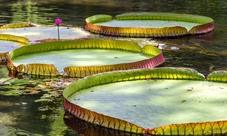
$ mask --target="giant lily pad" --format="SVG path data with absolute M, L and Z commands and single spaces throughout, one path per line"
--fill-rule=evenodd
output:
M 164 62 L 164 58 L 161 50 L 151 45 L 147 45 L 142 48 L 137 44 L 133 42 L 128 41 L 114 40 L 75 40 L 77 41 L 51 42 L 44 43 L 29 45 L 31 46 L 25 46 L 12 51 L 9 53 L 10 59 L 8 58 L 6 53 L 3 57 L 2 55 L 2 60 L 7 59 L 13 63 L 16 67 L 16 68 L 11 64 L 9 68 L 18 72 L 25 73 L 30 75 L 49 76 L 58 76 L 64 72 L 64 75 L 71 77 L 82 77 L 90 75 L 108 71 L 121 70 L 131 69 L 146 68 L 156 67 Z
M 46 26 L 38 25 L 30 23 L 20 23 L 16 24 L 10 24 L 0 27 L 0 33 L 2 33 L 10 35 L 25 37 L 26 38 L 32 43 L 40 42 L 41 41 L 56 40 L 58 37 L 57 27 L 51 26 Z M 60 35 L 60 39 L 63 40 L 70 40 L 75 39 L 86 38 L 90 36 L 90 34 L 80 28 L 70 27 L 61 26 L 60 28 L 59 26 Z M 1 36 L 0 38 L 1 40 Z
M 208 17 L 196 15 L 169 13 L 142 12 L 134 12 L 132 13 L 128 13 L 117 15 L 116 14 L 115 18 L 109 15 L 103 14 L 96 15 L 86 18 L 86 24 L 85 28 L 89 31 L 96 33 L 108 35 L 119 36 L 142 37 L 166 37 L 183 35 L 192 34 L 200 34 L 209 32 L 214 29 L 213 19 Z
M 27 22 L 23 23 L 9 24 L 0 27 L 0 64 L 3 64 L 1 63 L 3 55 L 4 57 L 6 52 L 9 52 L 22 46 L 41 42 L 52 41 L 57 41 L 57 36 L 58 38 L 57 32 L 57 28 L 52 26 L 40 26 L 32 23 L 28 23 Z M 61 27 L 59 28 L 60 32 L 60 35 L 61 39 L 59 40 L 66 40 L 81 39 L 86 38 L 90 36 L 90 34 L 84 31 L 80 28 L 70 27 Z
M 14 28 L 4 29 L 0 30 L 0 33 L 8 34 L 18 36 L 26 37 L 31 43 L 35 43 L 41 41 L 51 39 L 57 39 L 58 37 L 57 31 L 57 27 L 49 26 L 38 26 L 34 27 L 18 28 Z M 61 26 L 63 27 L 59 27 L 60 35 L 61 40 L 70 40 L 75 39 L 86 38 L 90 36 L 90 34 L 84 31 L 80 28 L 70 27 L 65 27 Z
M 227 88 L 227 84 L 204 81 L 205 77 L 201 74 L 194 70 L 186 68 L 156 68 L 130 71 L 132 70 L 110 72 L 103 74 L 92 76 L 90 76 L 75 82 L 64 91 L 64 108 L 69 112 L 75 116 L 90 123 L 109 128 L 133 133 L 155 135 L 208 135 L 227 134 L 227 118 L 225 117 L 226 109 L 226 102 L 225 91 Z

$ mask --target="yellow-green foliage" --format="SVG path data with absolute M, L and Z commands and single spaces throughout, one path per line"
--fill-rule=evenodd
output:
M 21 23 L 16 23 L 4 25 L 0 27 L 0 29 L 5 29 L 16 28 L 29 27 L 34 27 L 35 25 L 29 22 L 23 22 Z
M 25 46 L 14 50 L 10 52 L 10 57 L 11 59 L 21 55 L 29 54 L 34 53 L 50 51 L 56 50 L 73 49 L 110 49 L 123 50 L 137 52 L 141 52 L 141 47 L 137 44 L 134 42 L 129 41 L 113 40 L 101 40 L 98 39 L 94 40 L 82 40 L 64 41 L 48 42 L 44 43 L 34 44 L 29 46 Z
M 104 22 L 112 20 L 112 16 L 104 14 L 98 14 L 100 15 L 96 15 L 86 18 L 85 22 L 86 21 L 88 23 L 95 23 Z
M 179 124 L 174 124 L 163 126 L 158 127 L 150 130 L 148 130 L 148 134 L 158 136 L 190 136 L 194 135 L 199 136 L 211 136 L 220 135 L 225 135 L 227 131 L 227 122 L 226 120 L 224 121 L 204 122 L 191 123 Z
M 154 55 L 155 56 L 161 53 L 162 51 L 156 47 L 151 45 L 145 45 L 142 49 L 142 53 L 149 55 Z
M 17 36 L 8 34 L 0 34 L 0 40 L 13 41 L 22 43 L 28 45 L 29 44 L 29 40 L 26 38 L 21 36 Z
M 178 22 L 176 21 L 195 23 L 196 25 L 189 30 L 186 30 L 189 28 L 182 26 L 162 27 L 158 28 L 154 27 L 147 28 L 131 27 L 124 27 L 108 26 L 95 24 L 95 23 L 102 22 L 106 22 L 111 20 L 112 19 L 110 15 L 95 15 L 90 17 L 86 19 L 87 25 L 86 23 L 85 29 L 94 33 L 104 34 L 106 35 L 134 37 L 169 37 L 182 35 L 193 34 L 200 34 L 209 32 L 214 30 L 214 21 L 213 19 L 209 17 L 196 15 L 186 14 L 169 13 L 157 12 L 133 12 L 131 13 L 127 13 L 116 15 L 115 20 L 162 20 L 171 21 Z
M 97 113 L 86 109 L 75 104 L 71 104 L 67 99 L 72 95 L 84 89 L 99 85 L 118 82 L 124 81 L 141 80 L 147 80 L 153 78 L 176 79 L 187 79 L 200 80 L 204 80 L 204 76 L 196 71 L 192 69 L 184 68 L 156 68 L 154 69 L 131 70 L 109 72 L 101 74 L 86 77 L 83 79 L 78 80 L 70 85 L 69 87 L 64 90 L 63 94 L 64 98 L 66 98 L 64 105 L 65 109 L 77 117 L 93 124 L 101 125 L 101 126 L 113 129 L 134 133 L 140 134 L 153 133 L 153 129 L 151 130 L 148 129 L 146 130 L 143 128 L 126 121 L 116 118 Z M 175 76 L 170 76 L 173 75 Z
M 203 24 L 205 23 L 209 23 L 213 22 L 213 19 L 205 16 L 194 15 L 186 14 L 169 13 L 155 12 L 134 12 L 130 13 L 126 13 L 117 15 L 116 18 L 118 20 L 166 20 L 181 21 L 197 23 Z
M 90 66 L 89 67 L 79 66 L 81 67 L 75 66 L 69 66 L 64 68 L 64 76 L 69 77 L 83 77 L 99 73 L 103 73 L 103 72 L 119 70 L 134 69 L 148 68 L 155 67 L 163 63 L 165 60 L 163 56 L 161 51 L 157 48 L 150 45 L 150 47 L 145 46 L 146 49 L 142 49 L 137 43 L 131 41 L 113 40 L 88 39 L 86 40 L 61 41 L 50 42 L 28 45 L 30 46 L 25 46 L 14 50 L 9 53 L 11 59 L 18 57 L 22 55 L 30 54 L 35 53 L 52 51 L 57 50 L 78 49 L 100 49 L 121 50 L 133 52 L 142 53 L 152 56 L 151 58 L 136 62 L 115 64 L 115 65 Z M 35 75 L 35 74 L 40 75 L 49 75 L 47 74 L 40 74 L 39 70 L 38 73 L 33 73 L 34 71 L 31 72 L 26 70 L 23 71 L 24 67 L 19 65 L 17 68 L 17 71 L 20 72 Z M 45 68 L 43 71 L 46 70 Z
M 38 76 L 41 77 L 55 77 L 60 75 L 55 66 L 51 64 L 46 64 L 32 63 L 34 64 L 30 64 L 24 65 L 22 64 L 17 67 L 17 71 L 21 73 L 25 73 L 29 75 L 32 75 L 36 77 Z
M 227 71 L 223 71 L 225 70 L 221 71 L 215 71 L 211 73 L 207 76 L 207 80 L 210 81 L 223 82 L 227 82 Z

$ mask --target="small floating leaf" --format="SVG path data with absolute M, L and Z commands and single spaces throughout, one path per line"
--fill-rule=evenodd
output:
M 33 102 L 50 102 L 54 100 L 49 99 L 38 99 Z

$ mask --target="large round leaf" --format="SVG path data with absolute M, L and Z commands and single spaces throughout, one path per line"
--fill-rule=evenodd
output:
M 18 36 L 22 36 L 28 38 L 31 43 L 34 43 L 42 41 L 47 41 L 53 39 L 57 40 L 58 38 L 58 31 L 57 27 L 49 26 L 38 26 L 34 27 L 18 28 L 14 28 L 4 29 L 0 30 L 1 33 L 13 35 Z M 75 39 L 86 38 L 90 36 L 90 34 L 80 28 L 70 27 L 59 27 L 60 39 L 61 40 L 70 40 Z
M 65 40 L 79 39 L 83 38 L 87 38 L 91 35 L 85 31 L 84 32 L 81 28 L 71 27 L 59 26 L 61 27 L 53 26 L 43 26 L 35 24 L 28 22 L 21 22 L 23 23 L 18 23 L 8 24 L 0 27 L 0 32 L 1 32 L 0 36 L 0 40 L 4 40 L 13 41 L 19 42 L 27 45 L 27 44 L 31 43 L 44 42 L 48 41 Z M 58 39 L 58 30 L 59 32 L 59 38 L 61 39 Z
M 10 57 L 15 65 L 17 66 L 16 71 L 18 72 L 25 73 L 30 75 L 47 76 L 57 76 L 64 71 L 64 75 L 71 77 L 82 77 L 107 71 L 122 70 L 130 69 L 147 68 L 155 67 L 163 63 L 165 59 L 164 58 L 161 50 L 151 45 L 147 45 L 142 48 L 137 44 L 133 42 L 128 41 L 114 40 L 78 40 L 76 41 L 52 42 L 36 44 L 19 48 L 10 52 Z M 6 58 L 5 54 L 2 58 Z
M 128 71 L 122 71 L 107 73 L 95 76 L 87 77 L 74 83 L 64 91 L 65 100 L 64 105 L 65 109 L 77 117 L 94 124 L 100 125 L 105 127 L 129 132 L 156 135 L 204 135 L 223 134 L 227 132 L 226 122 L 227 118 L 225 118 L 227 98 L 224 96 L 227 85 L 222 83 L 210 82 L 204 81 L 205 77 L 201 74 L 191 69 L 177 68 L 157 68 L 153 69 Z M 172 80 L 174 79 L 182 79 L 180 80 Z M 165 79 L 172 79 L 170 80 L 163 80 Z
M 86 18 L 86 24 L 85 28 L 89 31 L 96 33 L 108 35 L 119 36 L 142 37 L 166 37 L 183 35 L 192 34 L 198 34 L 210 32 L 214 29 L 213 19 L 208 17 L 202 16 L 185 14 L 167 13 L 145 12 L 134 12 L 132 13 L 127 13 L 118 15 L 117 14 L 115 18 L 109 15 L 104 14 L 94 15 L 90 17 Z

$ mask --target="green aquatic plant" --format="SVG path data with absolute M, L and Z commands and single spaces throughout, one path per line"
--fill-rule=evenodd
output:
M 21 25 L 13 24 L 9 24 L 3 27 L 5 28 L 0 29 L 2 35 L 3 34 L 7 34 L 15 36 L 23 37 L 28 39 L 31 44 L 36 43 L 52 41 L 57 41 L 58 39 L 58 34 L 56 35 L 56 31 L 58 32 L 58 28 L 61 32 L 61 40 L 63 41 L 68 40 L 81 39 L 85 39 L 89 37 L 90 37 L 90 33 L 87 32 L 79 28 L 75 27 L 63 27 L 65 26 L 60 27 L 61 22 L 57 19 L 56 23 L 57 29 L 57 30 L 55 29 L 56 27 L 52 26 L 37 25 L 35 24 L 31 25 L 27 25 L 23 23 Z M 60 36 L 59 34 L 59 38 L 60 40 Z M 16 27 L 13 26 L 17 25 L 16 26 Z
M 144 80 L 148 82 L 151 80 L 157 81 L 161 79 L 185 80 L 184 84 L 189 84 L 192 80 L 196 84 L 209 81 L 209 82 L 214 83 L 211 81 L 222 82 L 226 82 L 226 71 L 216 71 L 210 74 L 206 79 L 203 75 L 192 69 L 184 68 L 159 68 L 149 69 L 161 65 L 165 60 L 163 56 L 162 51 L 155 47 L 150 45 L 147 45 L 141 48 L 140 46 L 133 42 L 113 40 L 80 40 L 76 41 L 71 41 L 43 43 L 31 45 L 26 47 L 22 47 L 9 53 L 0 53 L 0 64 L 6 65 L 13 71 L 30 75 L 43 78 L 56 77 L 62 76 L 67 77 L 87 77 L 77 81 L 67 88 L 64 93 L 65 100 L 64 101 L 64 108 L 75 116 L 90 123 L 98 125 L 116 130 L 139 134 L 160 135 L 206 135 L 225 134 L 227 130 L 226 126 L 227 124 L 226 120 L 220 121 L 194 122 L 187 123 L 187 122 L 180 124 L 176 123 L 164 125 L 149 129 L 126 120 L 117 118 L 93 111 L 75 104 L 69 99 L 74 93 L 80 93 L 89 88 L 101 85 L 110 84 L 118 82 Z M 70 49 L 94 49 L 117 50 L 127 51 L 136 53 L 140 53 L 148 56 L 148 59 L 136 62 L 110 65 L 94 66 L 69 66 L 64 68 L 64 72 L 63 74 L 58 71 L 56 66 L 52 64 L 35 63 L 21 64 L 16 67 L 15 68 L 13 60 L 24 55 L 34 54 L 42 52 L 47 53 L 51 51 L 67 50 Z M 193 34 L 206 33 L 213 30 L 213 23 L 203 24 L 209 22 L 213 22 L 212 19 L 204 17 L 195 17 L 186 15 L 184 19 L 176 14 L 165 15 L 156 18 L 154 13 L 154 17 L 149 14 L 142 14 L 140 15 L 136 13 L 128 16 L 125 14 L 117 16 L 118 20 L 148 20 L 152 19 L 165 20 L 172 20 L 193 22 L 201 24 L 191 29 L 187 34 Z M 179 34 L 180 35 L 185 33 L 186 29 L 179 27 L 174 27 L 175 34 L 171 33 L 171 28 L 159 29 L 153 29 L 155 37 L 164 35 L 171 36 Z M 100 23 L 112 20 L 112 16 L 106 15 L 98 15 L 91 18 L 87 18 L 85 22 L 94 23 Z M 123 32 L 122 36 L 134 36 L 134 31 L 137 36 L 143 36 L 144 29 L 138 30 L 131 28 L 130 29 L 133 33 L 120 28 L 118 32 Z M 12 92 L 6 93 L 4 94 L 7 95 L 14 93 L 16 95 L 20 95 L 18 91 L 12 90 Z M 94 26 L 94 28 L 103 28 L 115 31 L 115 29 L 111 29 L 101 26 Z M 195 88 L 191 87 L 184 91 L 190 92 L 195 90 Z M 50 101 L 48 99 L 39 99 L 34 102 Z M 182 103 L 187 104 L 189 100 L 184 99 L 179 101 Z M 107 33 L 116 35 L 120 33 L 112 32 Z M 9 39 L 10 35 L 5 35 L 5 39 Z M 26 38 L 21 41 L 26 43 Z M 141 34 L 137 32 L 141 30 Z M 147 32 L 144 36 L 148 36 Z M 165 89 L 169 89 L 167 85 Z M 214 84 L 208 84 L 211 86 Z
M 207 33 L 214 30 L 214 26 L 213 19 L 208 17 L 196 15 L 184 14 L 171 13 L 143 12 L 131 12 L 133 13 L 128 13 L 117 15 L 116 14 L 115 18 L 108 15 L 94 15 L 90 17 L 86 18 L 86 24 L 85 28 L 89 31 L 96 33 L 108 35 L 118 36 L 141 37 L 168 37 L 184 35 L 191 34 L 198 34 Z
M 192 103 L 189 96 L 204 92 L 200 96 L 204 96 L 207 92 L 211 93 L 212 89 L 211 86 L 218 88 L 220 90 L 215 90 L 216 94 L 221 93 L 222 88 L 226 88 L 225 84 L 209 82 L 205 81 L 205 76 L 195 70 L 187 68 L 179 68 L 167 67 L 161 68 L 135 70 L 115 71 L 86 77 L 75 82 L 65 89 L 63 95 L 65 99 L 63 104 L 66 111 L 70 113 L 76 117 L 92 124 L 116 130 L 139 134 L 148 135 L 213 135 L 226 134 L 227 130 L 225 117 L 222 116 L 222 120 L 213 121 L 209 120 L 192 122 L 185 122 L 188 118 L 181 118 L 180 121 L 184 123 L 174 123 L 174 118 L 171 119 L 170 113 L 159 111 L 165 115 L 161 117 L 172 121 L 172 123 L 150 128 L 142 127 L 146 124 L 152 124 L 155 122 L 142 122 L 149 119 L 146 114 L 153 114 L 149 116 L 155 116 L 153 112 L 151 113 L 145 110 L 155 108 L 155 105 L 147 109 L 143 107 L 143 112 L 140 110 L 135 111 L 134 109 L 143 105 L 148 105 L 156 102 L 154 100 L 166 101 L 166 107 L 171 107 L 171 103 L 174 102 L 174 106 L 178 101 L 178 104 L 185 104 L 185 106 L 192 106 L 193 114 L 196 112 L 194 109 L 202 108 L 202 111 L 209 110 L 209 108 L 196 107 L 196 105 Z M 145 90 L 141 90 L 142 88 L 138 86 L 136 88 L 136 81 L 140 81 L 144 83 L 149 93 L 142 95 L 144 96 L 148 96 L 154 93 L 157 94 L 149 100 L 143 97 L 139 98 L 135 101 L 133 98 L 146 92 Z M 122 101 L 120 106 L 114 111 L 118 113 L 115 117 L 111 113 L 111 108 L 107 106 L 112 102 L 116 104 L 118 101 L 126 99 L 123 103 Z M 217 106 L 224 102 L 218 98 L 223 96 L 221 94 L 214 97 L 211 95 L 209 97 L 212 101 L 216 100 Z M 204 104 L 205 107 L 207 100 L 196 96 L 194 99 L 196 100 L 197 106 Z M 106 92 L 107 90 L 101 88 L 108 88 L 108 93 L 102 96 L 97 95 L 99 91 Z M 163 88 L 163 100 L 159 98 L 155 99 L 162 92 L 160 88 Z M 179 115 L 182 111 L 181 106 L 173 115 Z M 128 111 L 121 111 L 125 102 Z M 106 113 L 98 112 L 98 110 L 107 108 Z M 139 120 L 134 115 L 130 115 L 135 112 L 137 112 L 138 117 L 142 117 Z M 132 87 L 128 89 L 120 84 L 127 84 Z M 151 92 L 148 85 L 155 86 L 153 91 Z M 95 99 L 88 99 L 84 96 L 90 95 Z M 172 94 L 168 95 L 171 90 L 177 90 Z M 128 98 L 131 96 L 133 100 L 124 98 L 124 96 Z M 137 105 L 130 105 L 131 103 L 135 103 L 137 100 Z M 98 105 L 102 103 L 106 103 L 101 107 Z M 189 99 L 185 99 L 181 100 L 181 96 Z M 143 100 L 143 103 L 139 104 L 139 100 Z M 136 124 L 141 121 L 142 126 Z M 159 112 L 157 107 L 154 112 Z M 103 100 L 99 104 L 98 100 Z M 174 86 L 175 82 L 177 86 Z M 158 87 L 157 84 L 161 84 Z M 113 90 L 109 89 L 113 87 Z M 222 104 L 223 107 L 226 104 Z M 202 116 L 204 117 L 205 112 Z M 216 111 L 211 110 L 212 112 Z
M 21 36 L 17 36 L 8 34 L 0 34 L 0 40 L 11 41 L 13 41 L 21 43 L 25 45 L 28 45 L 29 44 L 29 40 L 26 38 Z
M 24 60 L 19 58 L 23 56 L 25 60 L 29 58 L 24 55 L 33 55 L 35 58 L 34 54 L 40 55 L 37 53 L 43 53 L 48 55 L 52 51 L 59 51 L 70 50 L 71 52 L 75 50 L 84 49 L 92 50 L 93 49 L 102 49 L 102 53 L 105 50 L 109 50 L 117 51 L 121 53 L 125 52 L 133 54 L 143 55 L 145 59 L 137 61 L 124 62 L 112 64 L 108 64 L 102 63 L 102 65 L 81 66 L 70 64 L 70 66 L 63 66 L 64 71 L 63 76 L 70 77 L 83 77 L 94 74 L 110 71 L 119 70 L 149 68 L 155 67 L 161 65 L 165 60 L 161 50 L 151 45 L 147 45 L 142 48 L 134 42 L 128 41 L 114 40 L 110 40 L 86 39 L 88 40 L 64 41 L 51 42 L 35 44 L 19 48 L 12 51 L 8 54 L 11 62 L 15 63 L 17 58 L 20 62 L 20 60 Z M 41 77 L 43 76 L 54 77 L 59 76 L 62 71 L 58 72 L 59 68 L 62 64 L 58 63 L 56 59 L 59 55 L 59 52 L 57 56 L 56 54 L 53 60 L 50 60 L 52 63 L 44 64 L 38 61 L 34 62 L 34 58 L 28 63 L 19 63 L 16 68 L 17 72 Z M 74 57 L 69 54 L 69 58 L 66 53 L 63 57 L 71 59 Z M 115 60 L 119 59 L 116 57 L 111 57 Z M 52 65 L 55 59 L 56 64 Z
M 37 26 L 37 25 L 30 22 L 21 22 L 23 23 L 18 23 L 8 24 L 1 26 L 0 29 L 11 29 L 16 28 L 29 27 L 33 27 Z
M 22 64 L 17 66 L 16 69 L 16 71 L 21 73 L 25 73 L 32 76 L 41 78 L 50 77 L 50 78 L 52 77 L 56 77 L 60 76 L 60 74 L 57 69 L 54 65 L 50 64 L 32 63 L 34 64 L 30 64 L 24 65 Z
M 227 82 L 227 71 L 221 70 L 217 70 L 219 71 L 215 71 L 209 74 L 207 78 L 208 81 L 225 82 Z
M 113 17 L 111 15 L 103 14 L 98 14 L 100 15 L 95 15 L 85 19 L 86 22 L 93 23 L 98 23 L 102 22 L 111 21 Z

